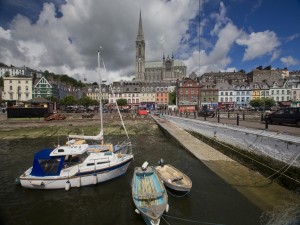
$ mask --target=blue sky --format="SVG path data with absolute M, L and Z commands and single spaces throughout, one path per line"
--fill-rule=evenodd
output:
M 28 66 L 34 69 L 70 75 L 77 79 L 92 81 L 97 81 L 97 56 L 96 52 L 100 45 L 104 48 L 102 52 L 108 73 L 106 78 L 110 81 L 127 80 L 134 78 L 135 54 L 135 42 L 138 26 L 139 11 L 142 11 L 143 26 L 146 45 L 146 61 L 161 60 L 163 54 L 168 55 L 174 53 L 175 57 L 184 61 L 188 67 L 188 73 L 195 72 L 200 75 L 205 72 L 218 71 L 237 71 L 243 69 L 248 72 L 261 65 L 265 67 L 270 65 L 274 68 L 287 68 L 291 71 L 300 69 L 300 0 L 226 0 L 222 1 L 216 0 L 154 0 L 150 1 L 144 0 L 70 0 L 66 2 L 62 0 L 49 1 L 43 0 L 0 0 L 0 62 L 17 66 Z

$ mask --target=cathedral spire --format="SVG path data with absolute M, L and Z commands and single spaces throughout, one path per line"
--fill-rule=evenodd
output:
M 144 39 L 143 31 L 142 24 L 141 10 L 140 10 L 139 25 L 138 32 L 136 40 L 139 41 L 143 41 Z

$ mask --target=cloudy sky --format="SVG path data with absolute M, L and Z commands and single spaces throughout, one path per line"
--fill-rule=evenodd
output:
M 188 67 L 188 74 L 194 71 L 198 74 L 214 71 L 237 71 L 243 69 L 247 72 L 261 65 L 265 67 L 270 65 L 274 68 L 287 68 L 291 70 L 300 70 L 300 4 L 299 0 L 192 0 L 53 0 L 0 0 L 0 62 L 10 65 L 19 66 L 28 66 L 34 69 L 42 71 L 46 70 L 59 74 L 67 74 L 77 79 L 93 82 L 98 80 L 97 69 L 97 49 L 102 46 L 102 54 L 108 74 L 103 78 L 109 81 L 128 80 L 134 78 L 135 54 L 135 43 L 138 27 L 139 12 L 142 12 L 143 27 L 146 44 L 146 61 L 161 60 L 163 54 L 168 55 L 174 54 L 175 58 L 183 60 Z

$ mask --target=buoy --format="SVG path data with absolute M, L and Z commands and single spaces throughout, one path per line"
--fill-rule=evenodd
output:
M 18 185 L 20 185 L 21 184 L 20 179 L 16 178 L 15 180 L 15 184 Z
M 166 205 L 166 210 L 165 210 L 167 214 L 169 210 L 169 204 Z
M 68 180 L 65 185 L 65 189 L 66 191 L 70 190 L 71 185 L 69 181 L 70 180 Z
M 93 181 L 94 184 L 97 184 L 97 174 L 94 174 Z
M 140 211 L 137 209 L 135 209 L 135 212 L 138 214 L 140 214 Z

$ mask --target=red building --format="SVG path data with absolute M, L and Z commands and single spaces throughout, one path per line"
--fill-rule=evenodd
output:
M 193 112 L 197 110 L 199 106 L 200 98 L 200 87 L 198 82 L 194 80 L 189 78 L 185 78 L 185 79 L 177 81 L 176 98 L 179 112 Z

